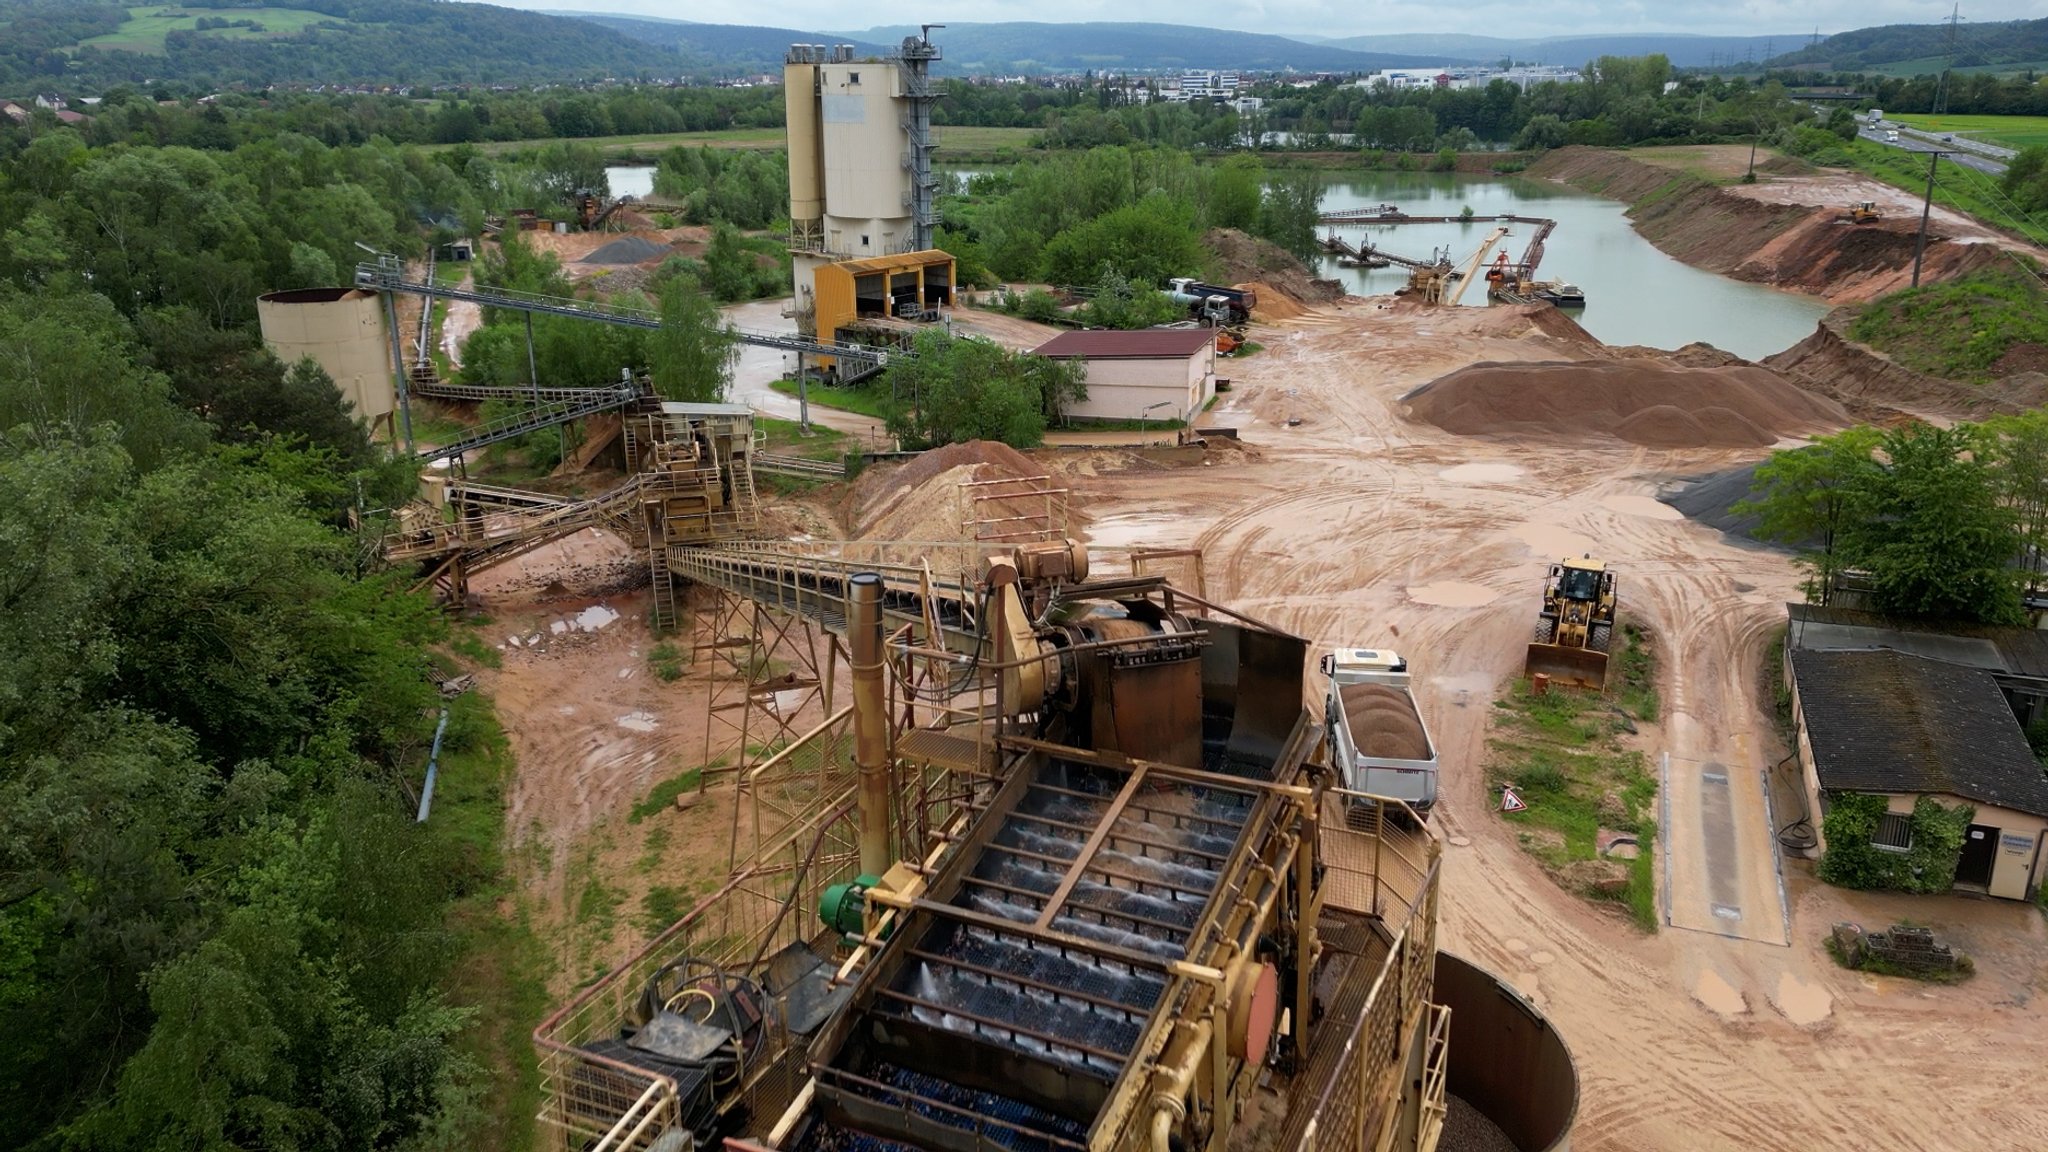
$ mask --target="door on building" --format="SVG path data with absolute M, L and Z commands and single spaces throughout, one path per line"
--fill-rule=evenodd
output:
M 1960 854 L 1954 882 L 1988 888 L 1996 855 L 1999 838 L 1999 829 L 1973 824 L 1968 827 Z

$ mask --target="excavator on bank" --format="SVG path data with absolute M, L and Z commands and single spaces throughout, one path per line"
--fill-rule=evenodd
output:
M 1605 685 L 1617 610 L 1616 577 L 1603 562 L 1587 554 L 1579 558 L 1566 558 L 1549 566 L 1544 587 L 1541 610 L 1527 654 L 1525 673 L 1532 678 L 1542 674 L 1552 681 L 1600 690 Z
M 1863 201 L 1854 205 L 1839 217 L 1839 221 L 1858 225 L 1878 222 L 1882 218 L 1875 201 Z

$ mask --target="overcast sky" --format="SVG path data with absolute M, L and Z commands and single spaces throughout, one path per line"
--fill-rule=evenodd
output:
M 1183 23 L 1275 33 L 1340 37 L 1375 33 L 1450 32 L 1525 38 L 1645 31 L 1727 35 L 1810 35 L 1817 25 L 1823 34 L 1882 24 L 1939 22 L 1949 15 L 1949 4 L 1917 0 L 1581 0 L 1445 3 L 1434 0 L 1242 0 L 1234 4 L 1192 5 L 1183 0 L 929 0 L 890 9 L 835 0 L 754 0 L 745 4 L 719 5 L 673 0 L 493 0 L 511 7 L 560 11 L 572 10 L 793 28 L 810 31 L 855 31 L 882 24 L 1027 21 L 1056 22 L 1114 21 Z M 1979 0 L 1964 7 L 1964 25 L 2047 16 L 2042 0 Z

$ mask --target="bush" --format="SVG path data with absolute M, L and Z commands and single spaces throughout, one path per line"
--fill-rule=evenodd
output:
M 1911 847 L 1905 853 L 1878 848 L 1871 842 L 1879 820 L 1889 809 L 1884 795 L 1831 791 L 1821 829 L 1826 848 L 1816 870 L 1823 882 L 1854 889 L 1888 889 L 1927 894 L 1944 892 L 1951 888 L 1962 842 L 1975 810 L 1971 805 L 1948 806 L 1924 796 L 1917 801 L 1912 816 Z

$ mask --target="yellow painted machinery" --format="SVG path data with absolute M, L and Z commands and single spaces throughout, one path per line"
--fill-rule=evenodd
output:
M 1616 578 L 1603 562 L 1586 555 L 1576 559 L 1566 558 L 1548 567 L 1541 610 L 1528 651 L 1525 670 L 1529 676 L 1544 675 L 1555 681 L 1599 689 L 1605 685 L 1617 609 Z
M 1853 206 L 1839 218 L 1843 221 L 1856 224 L 1876 223 L 1881 217 L 1874 201 L 1863 201 Z

